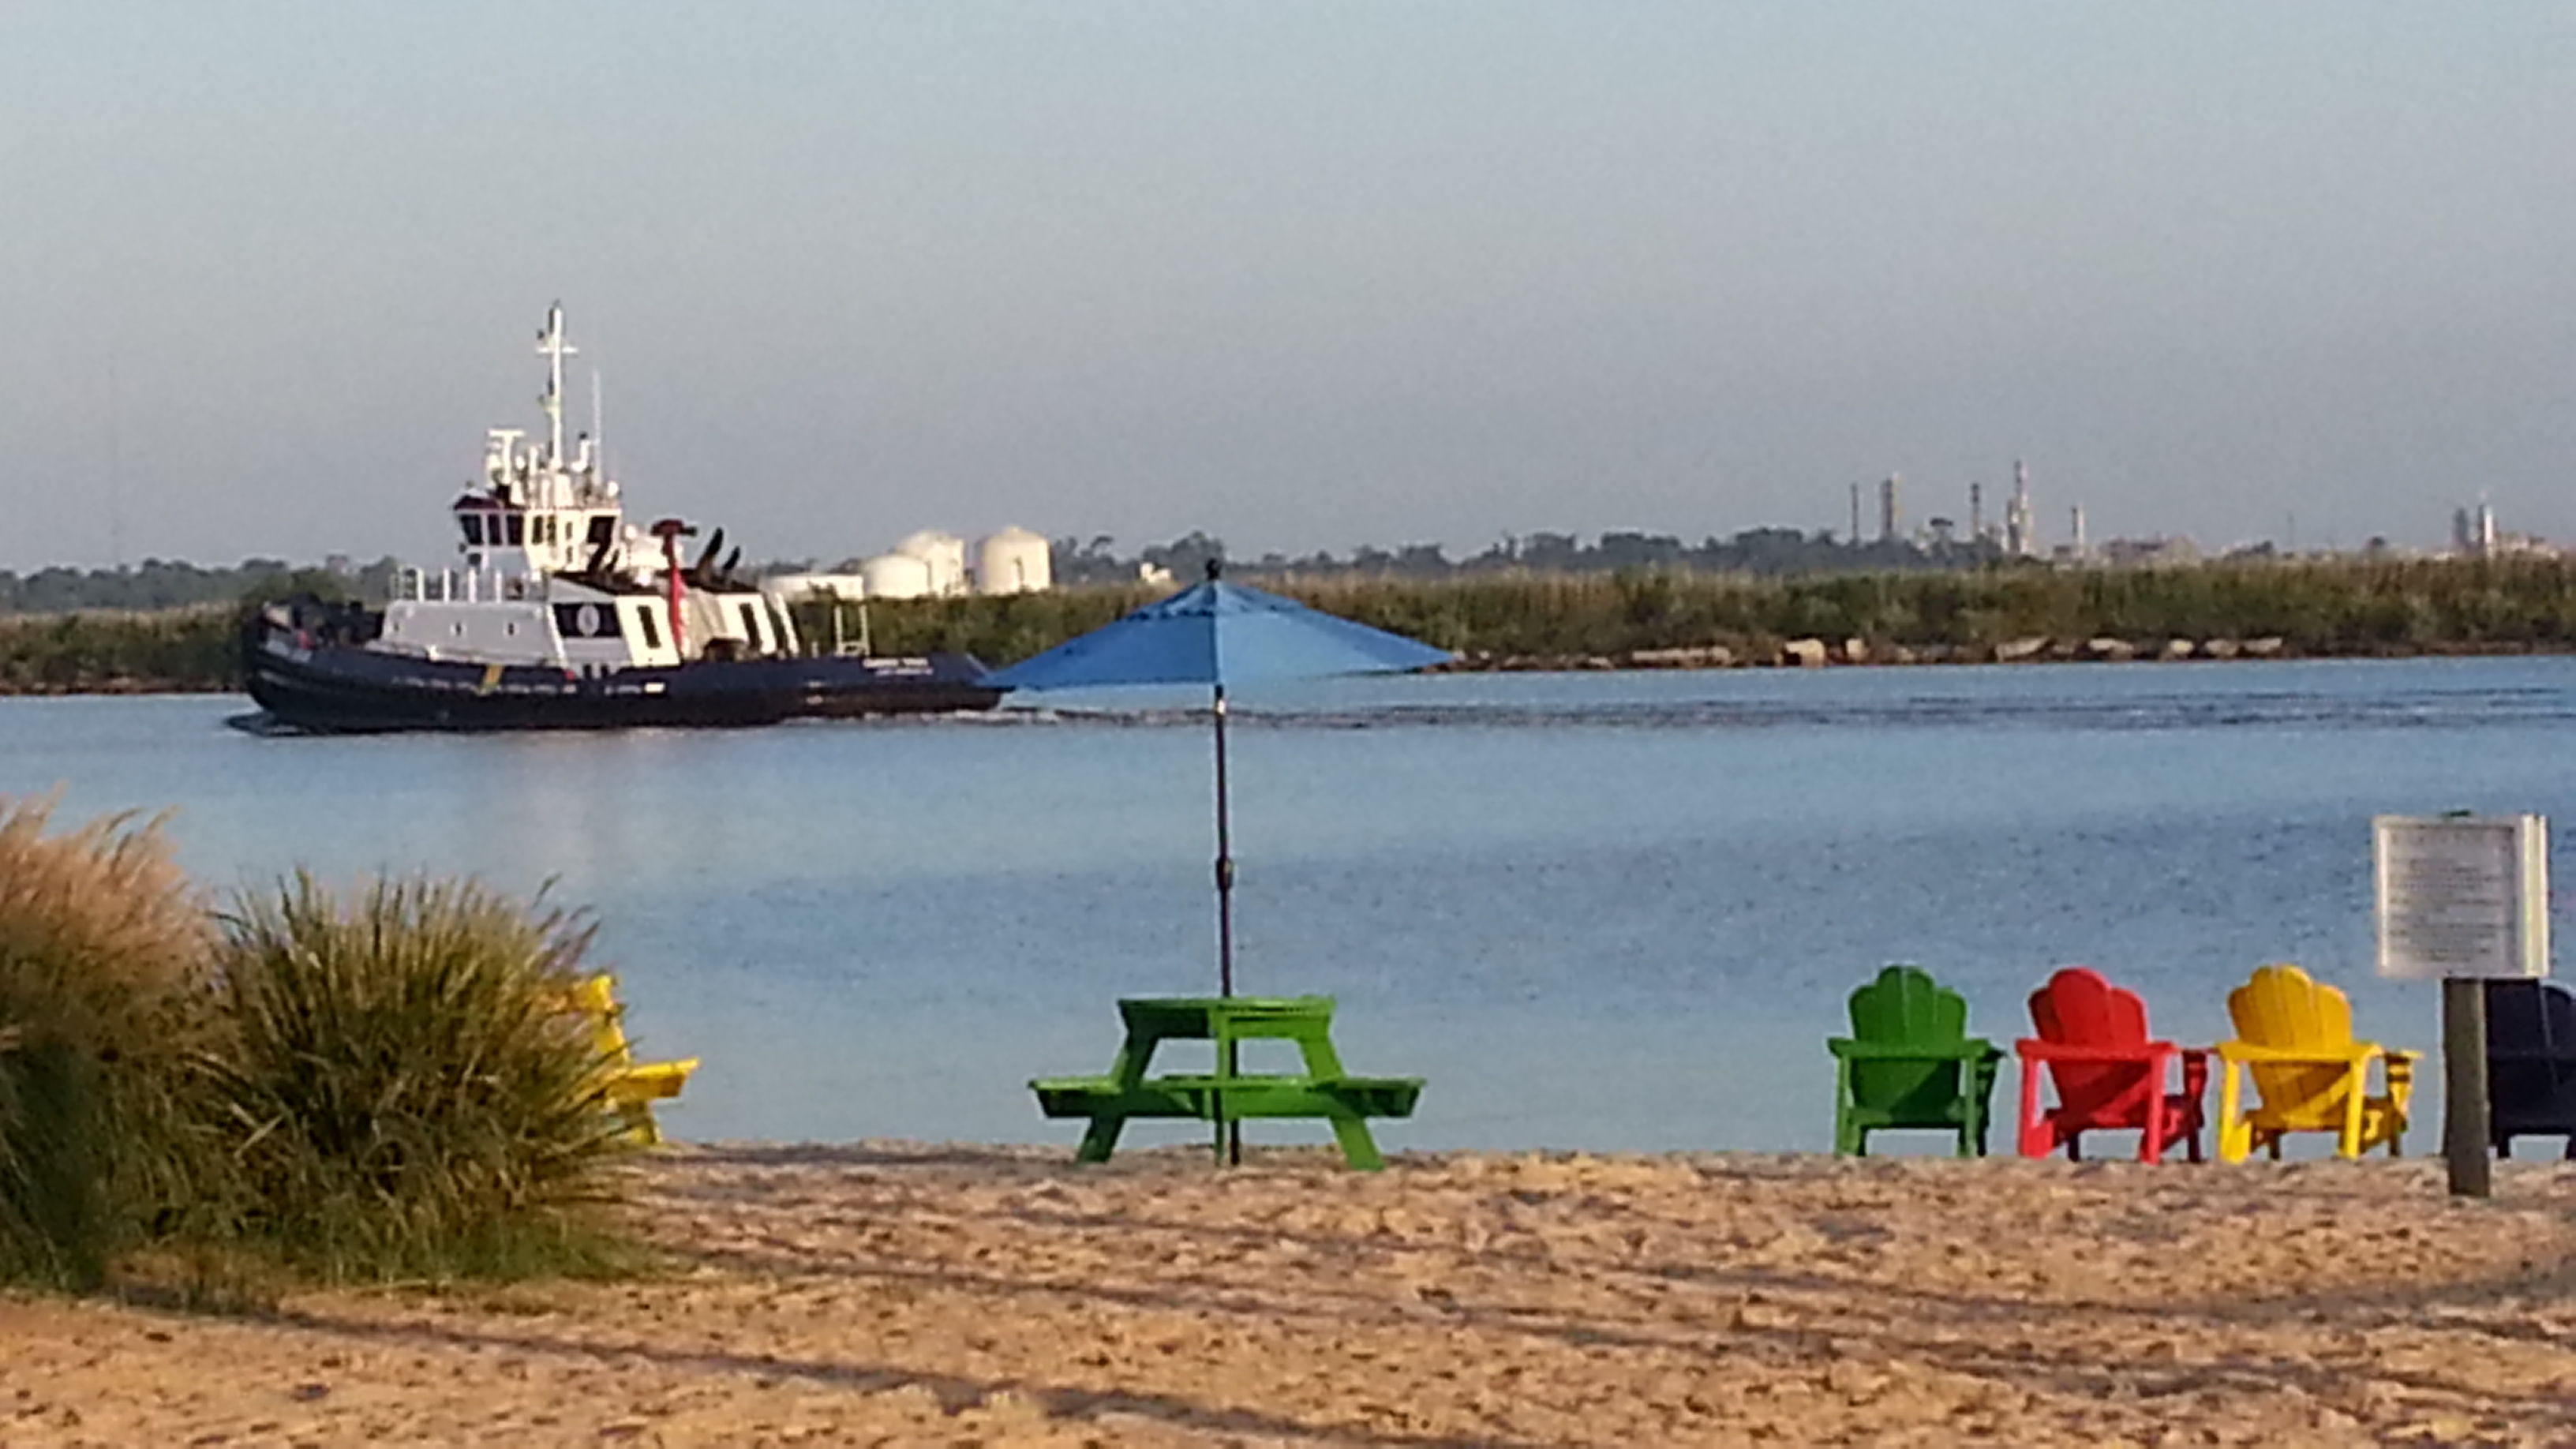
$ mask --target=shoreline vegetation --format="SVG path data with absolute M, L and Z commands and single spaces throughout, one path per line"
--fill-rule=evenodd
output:
M 114 814 L 73 830 L 54 831 L 49 799 L 0 798 L 0 1288 L 144 1287 L 186 1302 L 256 1302 L 279 1281 L 352 1282 L 619 1272 L 639 1259 L 620 1216 L 628 1194 L 618 1164 L 634 1147 L 606 1107 L 611 1068 L 575 1002 L 593 932 L 586 919 L 542 902 L 518 903 L 470 882 L 380 879 L 339 891 L 306 876 L 213 898 L 179 869 L 159 821 Z
M 2218 563 L 2193 567 L 2065 570 L 2031 567 L 1764 577 L 1643 568 L 1609 575 L 1510 571 L 1440 579 L 1318 577 L 1243 571 L 1243 580 L 1458 653 L 1457 670 L 1571 670 L 2512 654 L 2576 652 L 2576 563 L 2552 558 Z M 0 618 L 0 695 L 217 693 L 237 691 L 236 607 L 201 606 L 150 612 L 95 611 Z M 1162 592 L 1142 585 L 1089 586 L 1032 594 L 797 606 L 808 647 L 865 644 L 885 655 L 955 649 L 1003 666 L 1106 623 Z

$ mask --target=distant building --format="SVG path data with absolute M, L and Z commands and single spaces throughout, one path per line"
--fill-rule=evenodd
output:
M 2107 540 L 2099 548 L 2098 557 L 2101 562 L 2115 566 L 2138 567 L 2181 566 L 2199 564 L 2204 557 L 2195 542 L 2186 536 L 2176 536 Z
M 2562 551 L 2539 536 L 2522 534 L 2500 529 L 2493 506 L 2482 499 L 2473 509 L 2466 507 L 2456 508 L 2453 514 L 2451 556 L 2462 558 L 2491 558 L 2509 556 L 2558 556 Z

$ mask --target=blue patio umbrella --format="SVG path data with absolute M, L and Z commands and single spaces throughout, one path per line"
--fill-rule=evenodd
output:
M 989 681 L 1003 688 L 1036 690 L 1158 684 L 1205 684 L 1211 688 L 1214 729 L 1220 994 L 1233 995 L 1231 895 L 1233 887 L 1226 753 L 1227 691 L 1230 686 L 1331 675 L 1410 671 L 1449 661 L 1449 653 L 1401 636 L 1318 611 L 1293 600 L 1222 580 L 1218 562 L 1209 562 L 1206 581 L 997 673 Z

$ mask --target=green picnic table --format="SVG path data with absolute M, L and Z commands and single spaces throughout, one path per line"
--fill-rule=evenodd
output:
M 1384 1165 L 1367 1124 L 1368 1117 L 1409 1118 L 1423 1086 L 1422 1078 L 1356 1078 L 1345 1073 L 1329 1036 L 1334 1001 L 1328 996 L 1295 997 L 1129 998 L 1117 1003 L 1127 1034 L 1110 1071 L 1103 1075 L 1036 1079 L 1029 1083 L 1046 1118 L 1089 1118 L 1076 1161 L 1107 1162 L 1127 1121 L 1133 1117 L 1194 1119 L 1214 1123 L 1218 1161 L 1225 1161 L 1229 1125 L 1249 1119 L 1320 1118 L 1329 1122 L 1350 1168 L 1375 1171 Z M 1153 1054 L 1162 1041 L 1210 1040 L 1216 1045 L 1214 1072 L 1148 1076 Z M 1287 1040 L 1297 1044 L 1306 1070 L 1296 1074 L 1240 1072 L 1237 1045 L 1255 1039 Z

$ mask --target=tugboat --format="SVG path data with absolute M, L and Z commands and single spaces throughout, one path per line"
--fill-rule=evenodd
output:
M 683 563 L 682 543 L 698 530 L 667 517 L 641 530 L 625 521 L 618 484 L 607 477 L 597 440 L 583 435 L 567 452 L 562 413 L 564 359 L 570 354 L 560 305 L 551 308 L 536 350 L 549 360 L 545 438 L 526 441 L 523 429 L 491 429 L 482 480 L 453 503 L 459 566 L 442 570 L 404 569 L 382 610 L 300 597 L 264 606 L 245 619 L 241 655 L 247 691 L 265 712 L 244 722 L 257 732 L 316 733 L 763 725 L 790 719 L 990 709 L 1002 695 L 973 657 L 939 652 L 917 657 L 805 656 L 788 612 L 737 573 L 741 550 L 719 561 L 725 536 L 717 528 L 694 563 Z

